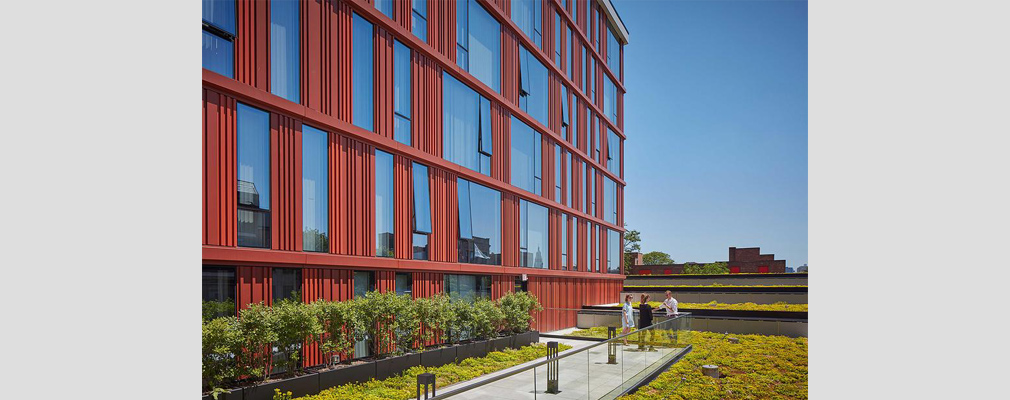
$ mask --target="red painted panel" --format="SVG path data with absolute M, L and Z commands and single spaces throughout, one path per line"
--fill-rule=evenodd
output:
M 758 266 L 758 273 L 769 273 L 769 267 L 767 266 Z
M 510 176 L 510 118 L 507 110 L 496 102 L 491 102 L 492 131 L 492 146 L 491 177 L 505 182 L 509 182 Z
M 332 61 L 330 67 L 333 84 L 326 87 L 331 89 L 331 101 L 328 108 L 324 107 L 324 112 L 335 117 L 344 122 L 351 122 L 352 107 L 351 90 L 351 53 L 352 13 L 347 1 L 336 2 L 329 20 L 331 31 L 336 32 L 330 43 L 329 50 Z
M 412 226 L 413 200 L 412 163 L 410 159 L 396 154 L 394 158 L 394 229 L 395 237 L 394 250 L 397 259 L 412 259 Z
M 501 72 L 501 92 L 502 96 L 514 106 L 518 106 L 518 99 L 519 95 L 518 88 L 519 84 L 518 75 L 518 57 L 519 45 L 515 34 L 509 31 L 503 25 L 502 29 Z
M 268 90 L 268 53 L 269 49 L 268 34 L 269 19 L 268 15 L 269 3 L 264 1 L 250 0 L 238 0 L 236 5 L 237 17 L 237 33 L 235 41 L 235 79 L 264 91 Z
M 272 250 L 302 251 L 301 180 L 301 122 L 286 116 L 270 113 L 271 129 L 271 220 Z
M 736 274 L 740 273 L 740 267 L 738 266 L 730 266 L 729 269 L 731 274 Z
M 432 261 L 451 262 L 458 262 L 458 255 L 457 240 L 459 236 L 458 229 L 458 204 L 456 174 L 439 168 L 429 167 L 430 182 L 432 215 L 432 232 L 429 244 L 429 256 Z
M 236 214 L 237 210 L 236 165 L 236 99 L 205 89 L 203 93 L 203 226 L 203 244 L 226 246 L 236 246 L 237 228 Z
M 243 267 L 236 268 L 237 284 L 237 294 L 239 309 L 247 309 L 249 304 L 262 303 L 266 305 L 272 305 L 272 271 L 270 267 Z
M 503 219 L 502 226 L 502 265 L 509 267 L 520 267 L 519 240 L 518 234 L 520 224 L 519 219 L 519 196 L 509 193 L 502 193 L 502 215 Z
M 375 256 L 374 182 L 375 178 L 374 163 L 374 147 L 340 134 L 330 134 L 330 141 L 330 185 L 331 253 L 364 256 Z
M 375 70 L 373 74 L 374 86 L 374 125 L 376 133 L 386 138 L 393 139 L 393 53 L 393 38 L 391 34 L 382 28 L 376 28 L 376 32 L 374 44 Z
M 412 126 L 412 147 L 437 157 L 441 157 L 442 151 L 442 134 L 442 71 L 435 61 L 428 57 L 422 55 L 416 51 L 412 51 Z

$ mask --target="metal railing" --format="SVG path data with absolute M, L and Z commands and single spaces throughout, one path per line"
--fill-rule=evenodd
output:
M 682 313 L 635 331 L 617 335 L 605 340 L 558 353 L 552 353 L 545 359 L 491 374 L 484 378 L 449 389 L 430 399 L 446 399 L 533 371 L 532 398 L 569 390 L 581 393 L 583 389 L 579 385 L 585 385 L 586 399 L 604 399 L 614 398 L 646 383 L 690 351 L 692 347 L 683 341 L 683 335 L 690 332 L 691 313 Z M 515 379 L 515 387 L 527 387 L 530 381 L 526 377 Z M 585 366 L 573 357 L 586 354 Z M 537 375 L 537 368 L 547 369 L 548 373 Z M 615 327 L 611 324 L 597 326 L 598 329 Z M 547 380 L 546 385 L 541 386 L 537 380 Z M 593 356 L 599 357 L 597 362 L 593 363 Z M 637 350 L 630 349 L 635 345 L 639 345 Z M 576 394 L 569 394 L 568 399 Z

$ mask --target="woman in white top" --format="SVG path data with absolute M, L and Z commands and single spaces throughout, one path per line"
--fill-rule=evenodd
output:
M 659 309 L 667 309 L 666 316 L 674 316 L 678 315 L 678 303 L 672 296 L 672 292 L 668 290 L 665 293 L 666 298 L 660 306 Z
M 632 328 L 634 328 L 634 309 L 631 303 L 632 295 L 630 294 L 626 294 L 624 304 L 622 308 L 622 335 L 625 334 L 630 333 Z M 625 336 L 624 341 L 624 345 L 627 345 L 627 339 Z

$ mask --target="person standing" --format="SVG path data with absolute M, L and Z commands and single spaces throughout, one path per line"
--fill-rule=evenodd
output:
M 665 293 L 665 299 L 659 308 L 662 309 L 666 309 L 666 317 L 675 316 L 679 314 L 678 309 L 678 303 L 672 296 L 672 292 L 668 290 Z
M 646 340 L 646 334 L 650 335 L 649 342 L 650 342 L 649 351 L 655 351 L 651 343 L 654 338 L 654 329 L 646 329 L 653 324 L 653 311 L 651 305 L 647 304 L 650 298 L 649 294 L 642 294 L 640 298 L 639 313 L 639 321 L 640 331 L 645 328 L 648 332 L 640 332 L 639 337 L 639 350 L 644 350 L 644 344 Z
M 635 327 L 634 322 L 634 309 L 631 303 L 632 295 L 627 293 L 624 300 L 624 304 L 622 308 L 622 335 L 629 333 Z M 625 337 L 623 341 L 624 345 L 627 346 L 627 337 Z

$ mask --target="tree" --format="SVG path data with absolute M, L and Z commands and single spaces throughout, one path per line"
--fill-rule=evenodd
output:
M 729 274 L 729 269 L 726 263 L 722 262 L 715 262 L 717 263 L 700 264 L 694 263 L 686 264 L 684 270 L 684 274 Z
M 646 265 L 664 265 L 673 264 L 674 260 L 666 253 L 658 251 L 652 251 L 643 255 L 643 263 Z
M 634 258 L 633 253 L 637 253 L 641 250 L 640 243 L 641 240 L 639 231 L 635 230 L 627 230 L 624 235 L 624 257 L 625 273 L 630 275 L 630 269 L 634 262 Z

